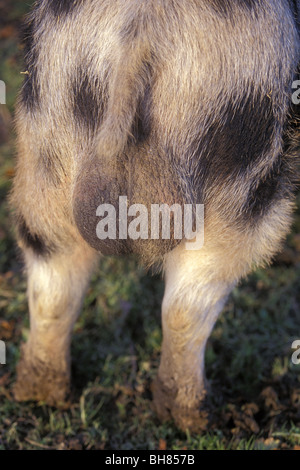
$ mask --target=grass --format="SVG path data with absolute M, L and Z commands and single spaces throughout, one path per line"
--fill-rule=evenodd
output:
M 159 277 L 150 277 L 131 259 L 105 258 L 94 276 L 85 300 L 82 314 L 75 327 L 72 346 L 73 395 L 71 408 L 66 411 L 57 410 L 40 403 L 19 404 L 13 401 L 11 391 L 21 341 L 28 337 L 29 324 L 26 297 L 26 284 L 19 255 L 16 251 L 11 220 L 6 197 L 11 185 L 14 163 L 14 136 L 12 131 L 9 140 L 0 146 L 0 337 L 7 345 L 7 365 L 0 368 L 0 449 L 166 449 L 170 450 L 237 449 L 300 449 L 300 367 L 291 363 L 291 345 L 294 339 L 300 339 L 299 289 L 300 269 L 300 212 L 296 214 L 293 231 L 289 236 L 283 253 L 270 268 L 257 271 L 235 289 L 209 340 L 206 356 L 207 372 L 212 382 L 212 397 L 216 412 L 216 419 L 210 431 L 201 435 L 190 435 L 177 430 L 172 423 L 160 424 L 152 410 L 150 384 L 158 368 L 161 344 L 160 307 L 164 285 Z M 0 28 L 1 62 L 0 77 L 7 85 L 7 108 L 12 115 L 17 91 L 22 81 L 21 52 L 15 32 L 20 16 L 29 8 L 26 2 L 12 1 L 9 6 L 0 1 L 0 5 L 5 11 Z

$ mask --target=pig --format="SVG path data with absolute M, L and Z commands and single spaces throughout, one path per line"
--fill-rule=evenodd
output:
M 232 288 L 255 267 L 268 264 L 279 250 L 291 224 L 294 205 L 296 162 L 299 145 L 297 107 L 292 103 L 293 83 L 297 78 L 299 56 L 298 1 L 272 0 L 38 0 L 28 16 L 23 30 L 26 68 L 16 110 L 18 156 L 11 200 L 15 221 L 18 244 L 23 252 L 27 275 L 30 330 L 28 341 L 22 345 L 14 392 L 16 400 L 42 400 L 55 407 L 66 403 L 70 388 L 70 347 L 72 328 L 78 317 L 91 274 L 104 255 L 135 255 L 145 268 L 161 271 L 165 281 L 162 315 L 163 342 L 159 370 L 152 386 L 154 407 L 161 420 L 172 419 L 179 428 L 199 432 L 208 424 L 207 400 L 208 390 L 204 367 L 206 343 Z M 121 237 L 119 228 L 114 238 L 97 236 L 99 207 L 113 207 L 118 218 L 120 197 L 126 197 L 126 205 L 144 207 L 192 207 L 192 227 L 197 235 L 196 208 L 204 206 L 204 242 L 196 249 L 188 249 L 186 239 L 175 237 L 176 219 L 170 212 L 170 238 L 163 237 L 161 226 L 158 238 Z

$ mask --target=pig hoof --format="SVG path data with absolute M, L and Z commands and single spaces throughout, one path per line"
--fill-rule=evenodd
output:
M 70 382 L 68 373 L 59 372 L 50 367 L 50 365 L 42 362 L 28 360 L 26 353 L 26 349 L 23 344 L 21 360 L 17 366 L 17 379 L 13 387 L 13 394 L 16 401 L 28 401 L 30 400 L 46 402 L 48 405 L 60 408 L 66 408 L 70 405 L 68 399 L 70 390 L 69 389 Z
M 210 421 L 210 414 L 208 406 L 204 405 L 205 401 L 199 403 L 199 407 L 189 408 L 180 406 L 176 401 L 177 390 L 168 389 L 158 377 L 153 382 L 151 388 L 153 396 L 153 402 L 155 411 L 161 421 L 167 421 L 173 419 L 178 428 L 184 431 L 188 430 L 191 432 L 200 433 L 208 429 Z
M 200 403 L 198 408 L 186 408 L 178 406 L 175 404 L 172 409 L 172 416 L 177 427 L 183 431 L 188 431 L 196 433 L 201 433 L 208 430 L 209 425 L 210 421 L 210 414 L 208 410 L 205 410 L 203 405 Z

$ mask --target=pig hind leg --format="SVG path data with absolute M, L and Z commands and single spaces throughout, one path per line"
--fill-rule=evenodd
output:
M 80 242 L 75 242 L 70 246 L 62 246 L 57 253 L 41 254 L 30 246 L 23 247 L 26 263 L 28 278 L 28 295 L 30 315 L 30 333 L 27 343 L 22 345 L 21 358 L 17 367 L 17 380 L 14 387 L 15 398 L 20 401 L 31 400 L 38 400 L 45 401 L 51 405 L 65 405 L 69 394 L 70 376 L 70 345 L 72 328 L 79 312 L 83 295 L 95 260 L 95 253 Z
M 187 251 L 184 243 L 167 255 L 165 261 L 166 288 L 162 306 L 163 341 L 161 361 L 157 377 L 153 384 L 154 403 L 158 416 L 163 420 L 173 418 L 178 427 L 184 430 L 200 431 L 206 429 L 209 419 L 206 397 L 207 387 L 205 376 L 205 347 L 210 334 L 230 292 L 240 278 L 250 272 L 253 265 L 259 265 L 269 260 L 279 248 L 282 239 L 289 227 L 291 206 L 286 200 L 276 205 L 256 227 L 250 227 L 241 231 L 220 220 L 212 224 L 208 221 L 206 225 L 206 238 L 203 248 L 198 251 Z

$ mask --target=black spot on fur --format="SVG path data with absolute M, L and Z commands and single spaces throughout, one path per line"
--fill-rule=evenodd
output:
M 30 72 L 28 71 L 29 75 L 27 75 L 24 81 L 21 92 L 21 97 L 22 101 L 29 111 L 34 111 L 38 107 L 39 103 L 39 87 L 37 75 L 37 72 L 35 68 L 31 68 Z
M 292 11 L 294 14 L 298 28 L 299 30 L 300 26 L 300 5 L 299 0 L 290 0 L 290 3 Z
M 155 54 L 151 53 L 151 61 L 143 61 L 142 67 L 142 71 L 140 71 L 140 75 L 145 84 L 144 88 L 143 93 L 139 98 L 137 106 L 135 118 L 131 129 L 131 133 L 132 137 L 129 137 L 129 146 L 132 140 L 134 144 L 144 143 L 150 136 L 152 128 L 151 115 L 153 103 L 153 97 L 152 93 L 153 87 L 153 65 L 156 60 Z
M 75 78 L 73 83 L 72 90 L 73 109 L 75 117 L 80 125 L 84 125 L 93 131 L 97 131 L 103 119 L 104 107 L 106 100 L 105 90 L 103 90 L 103 85 L 97 78 L 93 80 L 89 76 L 86 68 L 82 66 L 73 74 Z
M 251 218 L 258 219 L 268 211 L 272 204 L 281 199 L 292 199 L 299 177 L 298 170 L 300 143 L 300 115 L 299 106 L 295 105 L 291 103 L 289 111 L 283 131 L 283 150 L 274 163 L 265 177 L 259 178 L 255 181 L 250 191 L 247 203 L 244 209 L 246 218 L 250 215 Z M 299 79 L 299 75 L 295 75 L 294 80 Z M 292 89 L 289 96 L 292 96 Z
M 47 8 L 56 16 L 67 15 L 73 13 L 77 6 L 78 8 L 82 2 L 82 0 L 48 0 L 47 4 Z
M 290 189 L 286 179 L 286 168 L 284 163 L 279 157 L 266 176 L 254 182 L 253 186 L 249 193 L 247 203 L 244 209 L 244 216 L 247 218 L 251 217 L 253 219 L 259 218 L 266 213 L 272 204 L 279 198 L 283 198 L 288 195 Z
M 38 57 L 37 48 L 34 37 L 35 31 L 35 21 L 32 16 L 28 18 L 21 29 L 21 40 L 24 46 L 25 60 L 25 76 L 23 84 L 21 91 L 21 99 L 23 103 L 29 111 L 34 111 L 39 104 L 39 85 L 37 69 L 37 61 Z
M 205 188 L 221 183 L 229 179 L 246 176 L 250 167 L 265 157 L 264 153 L 270 146 L 276 122 L 271 99 L 266 96 L 255 96 L 251 94 L 235 104 L 231 100 L 218 119 L 212 122 L 206 135 L 200 134 L 200 142 L 195 142 L 189 150 L 189 155 L 193 155 L 190 171 L 192 186 L 198 193 L 198 202 L 205 203 Z M 199 188 L 201 192 L 199 196 Z
M 41 236 L 38 235 L 31 232 L 24 218 L 21 215 L 18 220 L 18 225 L 17 223 L 19 237 L 21 238 L 25 246 L 32 249 L 36 255 L 45 257 L 50 255 L 53 250 L 53 247 L 50 247 Z
M 147 140 L 150 135 L 151 131 L 151 116 L 152 98 L 152 94 L 150 85 L 148 85 L 145 90 L 144 96 L 140 99 L 138 105 L 136 114 L 131 133 L 134 138 L 135 143 L 142 143 Z
M 256 7 L 260 0 L 209 0 L 209 2 L 216 13 L 222 16 L 226 17 L 232 15 L 233 10 L 237 6 L 241 8 L 242 9 L 249 11 L 253 11 L 255 7 Z

